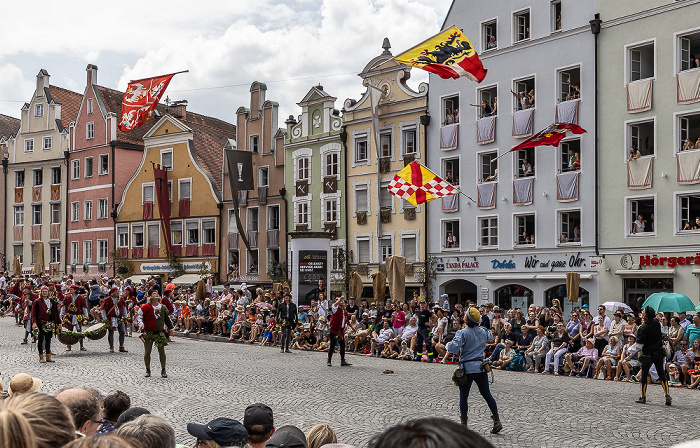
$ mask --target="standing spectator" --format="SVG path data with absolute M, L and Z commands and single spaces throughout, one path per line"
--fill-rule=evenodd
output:
M 428 357 L 428 362 L 433 362 L 434 355 L 432 346 L 431 337 L 429 336 L 430 330 L 429 324 L 432 313 L 428 310 L 426 301 L 421 301 L 420 306 L 420 311 L 416 312 L 418 327 L 416 341 L 416 355 L 415 360 L 420 362 L 424 351 L 424 342 L 427 348 L 426 352 Z
M 700 313 L 694 315 L 692 322 L 692 324 L 688 325 L 685 330 L 687 337 L 690 348 L 693 346 L 693 342 L 696 338 L 700 338 Z
M 349 317 L 348 313 L 345 309 L 345 302 L 344 297 L 339 296 L 331 308 L 331 313 L 332 311 L 329 334 L 330 332 L 330 346 L 328 352 L 327 366 L 331 367 L 332 356 L 335 349 L 336 343 L 340 345 L 341 366 L 350 366 L 351 364 L 345 361 L 345 327 L 349 321 Z

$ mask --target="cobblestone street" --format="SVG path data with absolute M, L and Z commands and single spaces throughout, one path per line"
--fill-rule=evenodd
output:
M 325 367 L 325 354 L 304 352 L 281 355 L 277 349 L 241 344 L 229 344 L 178 338 L 167 347 L 169 379 L 160 379 L 155 351 L 152 378 L 144 378 L 143 349 L 138 338 L 127 338 L 128 353 L 108 353 L 107 339 L 86 342 L 87 352 L 64 353 L 64 347 L 54 339 L 55 364 L 39 364 L 35 345 L 19 346 L 23 329 L 15 326 L 12 318 L 0 319 L 0 374 L 6 387 L 11 376 L 22 371 L 41 378 L 44 383 L 40 391 L 52 394 L 61 387 L 76 384 L 94 387 L 106 394 L 120 388 L 132 397 L 132 405 L 145 407 L 167 419 L 176 429 L 179 443 L 193 443 L 185 428 L 188 422 L 205 422 L 220 416 L 242 419 L 243 410 L 249 404 L 260 400 L 273 407 L 276 425 L 293 424 L 306 431 L 315 423 L 327 422 L 335 429 L 341 442 L 364 446 L 372 435 L 391 425 L 411 418 L 433 416 L 458 419 L 458 394 L 450 379 L 454 366 L 382 360 L 363 356 L 349 356 L 352 367 L 340 369 L 337 354 L 332 368 Z M 640 391 L 638 385 L 498 371 L 492 388 L 505 428 L 498 437 L 488 434 L 490 420 L 487 408 L 474 386 L 470 403 L 470 426 L 499 447 L 647 446 L 659 447 L 700 437 L 700 431 L 692 416 L 697 410 L 698 391 L 672 389 L 673 407 L 663 407 L 663 392 L 659 386 L 650 386 L 647 406 L 632 403 Z M 395 374 L 382 374 L 385 369 L 393 370 Z

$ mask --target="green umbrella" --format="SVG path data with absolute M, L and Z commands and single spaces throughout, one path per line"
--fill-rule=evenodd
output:
M 691 300 L 686 295 L 674 293 L 661 292 L 652 294 L 646 299 L 642 305 L 642 308 L 649 306 L 658 312 L 674 312 L 691 311 L 695 310 L 695 306 Z
M 700 313 L 700 303 L 697 307 L 696 305 L 695 311 L 699 313 Z

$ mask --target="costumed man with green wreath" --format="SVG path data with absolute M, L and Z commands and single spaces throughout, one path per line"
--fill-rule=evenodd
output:
M 158 351 L 161 367 L 161 376 L 167 379 L 166 368 L 166 360 L 165 347 L 169 341 L 163 327 L 167 326 L 170 330 L 174 326 L 170 318 L 168 310 L 165 306 L 161 304 L 161 298 L 156 290 L 152 290 L 148 303 L 141 306 L 139 311 L 139 315 L 142 320 L 144 328 L 144 332 L 140 338 L 144 344 L 144 358 L 146 369 L 146 373 L 145 377 L 151 377 L 151 372 L 150 368 L 152 347 L 155 343 Z

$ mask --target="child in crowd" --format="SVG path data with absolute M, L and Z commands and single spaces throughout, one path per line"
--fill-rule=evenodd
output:
M 273 315 L 270 319 L 266 331 L 264 332 L 262 340 L 260 345 L 265 345 L 271 343 L 272 346 L 275 342 L 274 332 L 276 325 L 276 321 Z
M 329 349 L 329 339 L 328 334 L 324 335 L 322 340 L 319 341 L 317 346 L 316 351 L 327 352 Z
M 316 335 L 319 340 L 322 340 L 326 334 L 328 329 L 326 322 L 326 317 L 322 316 L 318 318 L 318 323 L 316 326 Z
M 414 359 L 415 355 L 413 351 L 408 346 L 407 342 L 404 340 L 401 344 L 401 350 L 398 356 L 398 359 L 410 361 Z

